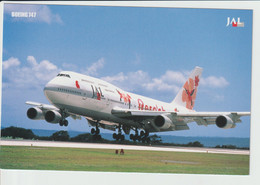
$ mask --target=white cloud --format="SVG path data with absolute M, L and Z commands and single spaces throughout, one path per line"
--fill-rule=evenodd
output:
M 201 80 L 201 84 L 202 86 L 206 86 L 212 88 L 221 88 L 225 87 L 229 85 L 229 83 L 224 77 L 220 77 L 210 76 L 206 78 L 202 78 Z
M 98 70 L 103 68 L 105 63 L 105 62 L 104 58 L 99 59 L 97 62 L 96 62 L 91 65 L 91 66 L 87 68 L 86 72 L 84 72 L 85 74 L 94 76 L 98 75 Z
M 41 61 L 38 65 L 36 65 L 34 69 L 36 70 L 34 71 L 40 71 L 44 70 L 49 71 L 54 71 L 52 70 L 56 71 L 57 70 L 57 66 L 53 64 L 47 60 L 45 60 Z
M 53 14 L 50 9 L 46 6 L 41 6 L 39 9 L 37 6 L 38 10 L 37 12 L 39 21 L 45 22 L 49 24 L 53 22 L 60 23 L 60 24 L 63 23 L 59 14 Z
M 123 89 L 129 91 L 143 90 L 143 84 L 148 83 L 150 80 L 149 74 L 141 70 L 139 70 L 135 72 L 129 72 L 126 74 L 125 74 L 122 72 L 119 73 L 114 76 L 110 76 L 102 77 L 102 79 L 117 86 L 118 86 Z
M 3 66 L 3 70 L 5 70 L 11 67 L 15 67 L 20 65 L 20 61 L 16 58 L 12 57 L 11 58 L 7 59 L 9 60 L 3 61 L 2 66 Z
M 36 59 L 32 56 L 28 56 L 27 59 L 28 63 L 32 66 L 36 66 L 37 64 Z
M 17 18 L 13 17 L 11 18 L 17 21 L 21 20 L 27 22 L 44 22 L 49 24 L 54 23 L 64 24 L 59 14 L 55 14 L 51 11 L 49 7 L 45 5 L 30 5 L 12 4 L 6 4 L 4 7 L 4 12 L 7 14 L 11 15 L 12 12 L 34 12 L 36 13 L 36 17 L 22 18 L 21 17 Z
M 78 67 L 74 64 L 68 63 L 64 63 L 63 62 L 62 67 L 64 70 L 74 71 L 78 71 Z
M 170 71 L 168 71 L 163 75 L 159 78 L 151 78 L 149 74 L 148 73 L 141 70 L 140 70 L 133 72 L 129 72 L 125 74 L 121 72 L 114 76 L 110 76 L 104 77 L 102 79 L 113 84 L 118 86 L 128 91 L 136 91 L 136 90 L 152 92 L 157 91 L 162 91 L 177 92 L 180 88 L 179 81 L 183 82 L 183 79 L 178 79 L 172 78 L 175 73 Z
M 125 74 L 121 72 L 114 76 L 107 76 L 102 78 L 102 79 L 115 85 L 120 87 L 125 90 L 134 92 L 137 91 L 142 91 L 140 92 L 146 91 L 147 93 L 158 92 L 162 92 L 168 94 L 178 93 L 182 86 L 188 78 L 189 74 L 187 71 L 171 71 L 169 70 L 159 77 L 152 78 L 148 73 L 141 70 L 134 72 L 129 72 Z M 200 84 L 201 88 L 221 88 L 225 87 L 230 84 L 224 77 L 220 77 L 210 76 L 211 77 L 201 78 Z
M 44 60 L 38 63 L 34 57 L 32 56 L 28 56 L 27 59 L 27 63 L 24 64 L 26 65 L 21 65 L 21 63 L 19 60 L 12 57 L 7 60 L 5 64 L 5 66 L 11 62 L 9 61 L 15 61 L 17 62 L 12 62 L 16 64 L 17 65 L 9 65 L 8 67 L 3 67 L 3 88 L 6 88 L 12 86 L 22 88 L 43 88 L 44 85 L 61 71 L 58 67 L 49 61 L 48 60 Z M 3 64 L 4 66 L 4 61 Z
M 129 72 L 127 75 L 127 77 L 130 83 L 147 83 L 150 79 L 150 77 L 148 73 L 141 70 L 139 70 L 135 72 Z
M 172 71 L 168 70 L 161 78 L 163 81 L 173 84 L 171 83 L 184 84 L 187 78 L 184 73 L 177 71 Z
M 168 92 L 173 93 L 171 92 L 177 93 L 185 82 L 187 78 L 185 72 L 174 71 L 168 70 L 161 77 L 157 78 L 153 78 L 149 83 L 143 84 L 143 86 L 146 90 L 151 91 L 160 91 Z
M 156 90 L 157 91 L 164 91 L 173 92 L 177 93 L 179 90 L 181 88 L 177 86 L 179 85 L 171 84 L 170 84 L 162 80 L 163 79 L 153 78 L 151 82 L 144 84 L 143 83 L 143 87 L 147 90 L 152 91 Z
M 114 76 L 110 76 L 104 77 L 102 79 L 110 83 L 115 83 L 113 84 L 123 82 L 127 80 L 128 77 L 123 74 L 125 73 L 121 72 L 119 73 L 118 74 Z
M 185 82 L 188 77 L 188 71 L 173 71 L 169 70 L 160 76 L 152 78 L 149 73 L 141 70 L 137 70 L 137 71 L 125 73 L 121 72 L 113 76 L 108 76 L 102 77 L 102 79 L 115 85 L 125 90 L 132 92 L 150 95 L 151 94 L 155 94 L 159 92 L 166 95 L 177 93 Z M 28 56 L 27 61 L 23 66 L 19 60 L 19 59 L 12 57 L 7 60 L 3 62 L 3 89 L 11 85 L 14 85 L 18 87 L 38 87 L 43 88 L 44 85 L 61 71 L 61 69 L 51 62 L 47 60 L 43 60 L 39 62 L 32 56 Z M 223 88 L 229 85 L 229 83 L 224 77 L 208 76 L 210 77 L 200 78 L 200 88 L 206 88 L 210 91 L 210 89 L 214 88 Z M 105 61 L 103 57 L 96 62 L 91 65 L 87 69 L 84 73 L 92 76 L 98 75 L 98 71 L 104 67 Z M 63 67 L 71 67 L 79 69 L 76 65 L 68 64 L 63 64 Z M 223 99 L 223 96 L 217 98 L 219 99 Z

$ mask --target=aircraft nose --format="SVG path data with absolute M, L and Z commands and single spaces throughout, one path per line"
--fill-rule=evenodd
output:
M 52 90 L 56 83 L 55 82 L 53 78 L 52 80 L 47 83 L 44 88 L 44 91 L 51 90 Z
M 45 85 L 44 90 L 43 90 L 46 97 L 51 103 L 55 103 L 55 100 L 56 102 L 58 97 L 59 99 L 59 93 L 57 93 L 60 86 L 64 84 L 59 80 L 56 76 L 55 78 L 51 80 Z
M 56 96 L 60 96 L 56 93 L 59 92 L 60 87 L 61 88 L 68 87 L 71 85 L 71 81 L 70 78 L 62 77 L 58 76 L 54 78 L 47 83 L 44 88 L 44 93 L 47 98 L 53 97 L 54 95 Z
M 54 90 L 53 89 L 53 85 L 50 80 L 45 86 L 43 92 L 44 90 L 44 93 L 47 98 L 48 100 L 50 96 L 50 91 Z
M 60 80 L 56 77 L 54 78 L 47 83 L 44 88 L 44 93 L 47 98 L 48 96 L 49 98 L 50 94 L 52 94 L 57 91 L 57 88 L 61 85 L 63 85 L 61 81 L 60 83 Z

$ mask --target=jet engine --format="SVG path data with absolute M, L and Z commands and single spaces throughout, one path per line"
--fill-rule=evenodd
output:
M 27 111 L 27 117 L 34 120 L 43 120 L 44 118 L 43 112 L 40 108 L 36 107 L 31 107 L 33 108 L 29 108 Z
M 233 128 L 237 125 L 232 121 L 233 120 L 229 117 L 224 115 L 220 116 L 219 115 L 216 119 L 216 125 L 220 128 L 226 129 Z
M 173 124 L 172 122 L 167 116 L 163 115 L 160 115 L 156 117 L 155 116 L 154 123 L 158 128 L 162 129 L 166 129 L 171 128 L 169 127 Z
M 59 123 L 62 118 L 62 116 L 59 112 L 54 110 L 49 110 L 51 111 L 47 111 L 45 115 L 45 120 L 50 123 Z

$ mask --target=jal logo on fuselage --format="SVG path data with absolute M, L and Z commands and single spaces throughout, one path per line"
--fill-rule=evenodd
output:
M 242 22 L 241 23 L 240 18 L 239 16 L 236 20 L 233 16 L 233 18 L 230 17 L 227 17 L 227 22 L 226 27 L 230 26 L 231 24 L 233 28 L 234 27 L 244 27 L 244 22 Z

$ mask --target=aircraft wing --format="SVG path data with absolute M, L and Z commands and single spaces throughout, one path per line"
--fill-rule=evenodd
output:
M 35 102 L 29 101 L 24 102 L 27 104 L 38 108 L 44 112 L 46 112 L 50 110 L 50 111 L 54 111 L 52 110 L 60 112 L 60 109 L 52 105 L 46 104 Z M 68 112 L 65 112 L 67 118 L 68 116 L 72 117 L 75 121 L 77 119 L 81 119 L 81 116 Z
M 249 116 L 250 114 L 250 112 L 198 112 L 180 113 L 179 112 L 175 113 L 177 117 L 179 117 L 193 119 L 198 125 L 202 125 L 206 126 L 212 124 L 216 124 L 216 119 L 221 117 L 222 116 L 229 117 L 232 121 L 234 123 L 239 123 L 241 122 L 240 117 L 243 116 Z
M 152 122 L 156 122 L 157 117 L 161 117 L 165 124 L 167 121 L 174 125 L 175 126 L 170 128 L 172 129 L 177 130 L 186 130 L 190 128 L 186 125 L 188 124 L 186 123 L 195 122 L 199 125 L 203 125 L 205 126 L 213 124 L 217 124 L 218 127 L 223 128 L 233 128 L 236 126 L 235 123 L 239 123 L 241 122 L 240 117 L 243 116 L 249 116 L 251 112 L 194 112 L 170 112 L 143 110 L 123 109 L 119 108 L 115 108 L 112 110 L 112 114 L 118 117 L 123 118 L 132 119 L 136 121 L 141 121 L 145 122 L 145 120 L 148 120 L 153 121 L 149 123 L 158 131 L 158 130 L 163 130 L 159 128 L 156 129 L 156 123 L 155 124 Z
M 43 110 L 60 110 L 58 108 L 52 105 L 45 104 L 36 102 L 26 101 L 26 104 L 38 107 L 42 109 Z
M 112 109 L 111 113 L 116 116 L 119 117 L 123 118 L 128 117 L 138 117 L 138 116 L 146 118 L 144 117 L 152 117 L 167 113 L 168 112 L 162 111 L 157 111 L 143 110 L 127 109 L 115 108 L 113 109 Z

